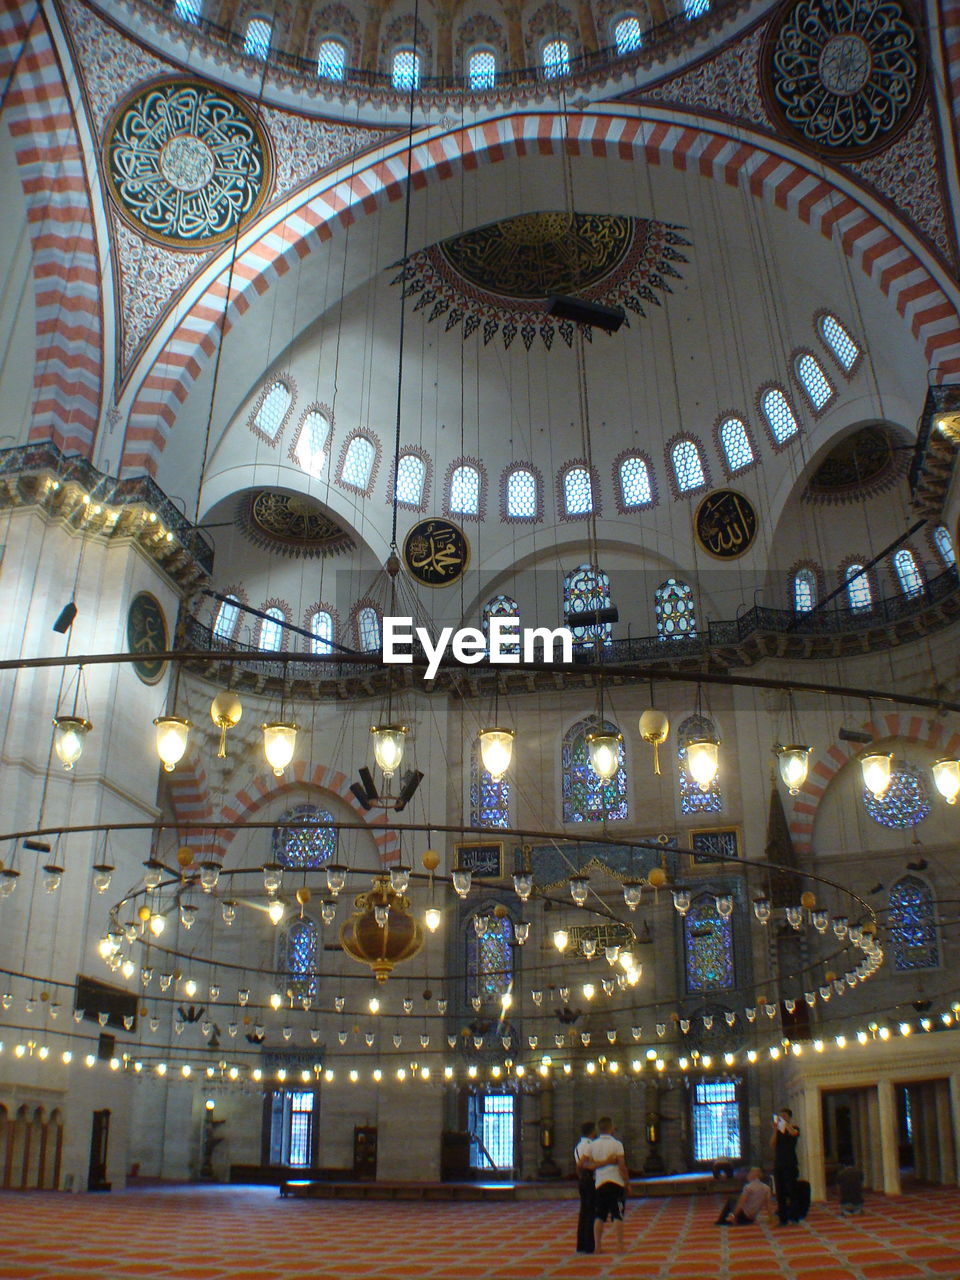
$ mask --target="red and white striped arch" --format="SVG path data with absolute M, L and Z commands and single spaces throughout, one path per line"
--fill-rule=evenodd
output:
M 789 212 L 841 246 L 892 302 L 923 350 L 938 381 L 960 372 L 960 316 L 953 302 L 911 246 L 908 235 L 887 224 L 849 192 L 807 167 L 801 158 L 772 153 L 761 140 L 731 139 L 711 125 L 642 118 L 635 107 L 565 117 L 552 113 L 518 114 L 461 130 L 415 138 L 410 164 L 415 187 L 512 156 L 555 154 L 563 145 L 579 153 L 668 166 L 745 190 Z M 239 256 L 227 298 L 227 265 L 179 321 L 141 383 L 128 419 L 123 464 L 126 472 L 154 472 L 179 409 L 215 345 L 221 322 L 226 332 L 274 281 L 331 237 L 337 224 L 345 226 L 403 196 L 407 153 L 399 148 L 373 159 L 366 168 L 344 177 L 341 169 Z
M 824 758 L 814 763 L 807 781 L 798 796 L 794 798 L 789 826 L 797 852 L 811 853 L 813 832 L 817 811 L 827 789 L 839 772 L 863 752 L 863 746 L 839 742 L 831 745 Z M 945 757 L 960 756 L 960 733 L 949 733 L 941 722 L 922 716 L 891 713 L 858 727 L 877 741 L 897 738 L 931 748 Z
M 103 360 L 101 279 L 91 203 L 82 152 L 68 95 L 45 21 L 31 1 L 0 6 L 0 84 L 10 82 L 4 112 L 13 140 L 27 206 L 33 255 L 36 320 L 35 393 L 29 439 L 51 439 L 65 452 L 91 455 L 100 412 Z

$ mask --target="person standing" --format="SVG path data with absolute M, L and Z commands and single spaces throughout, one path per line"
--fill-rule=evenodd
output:
M 590 1155 L 592 1147 L 592 1141 L 596 1134 L 596 1125 L 592 1120 L 583 1124 L 581 1128 L 581 1136 L 575 1148 L 574 1155 L 579 1188 L 580 1205 L 577 1234 L 577 1253 L 592 1254 L 595 1250 L 594 1228 L 595 1192 L 595 1175 L 592 1165 L 588 1167 L 585 1162 Z
M 601 1253 L 605 1222 L 609 1220 L 615 1224 L 616 1252 L 623 1252 L 623 1212 L 625 1200 L 629 1192 L 629 1177 L 623 1144 L 613 1135 L 613 1123 L 610 1117 L 604 1116 L 596 1123 L 600 1135 L 591 1143 L 591 1151 L 585 1162 L 595 1173 L 595 1253 Z
M 777 1214 L 781 1227 L 799 1220 L 796 1203 L 796 1196 L 799 1173 L 797 1146 L 800 1130 L 794 1123 L 792 1109 L 783 1107 L 774 1119 L 770 1145 L 774 1156 L 774 1173 L 777 1202 Z

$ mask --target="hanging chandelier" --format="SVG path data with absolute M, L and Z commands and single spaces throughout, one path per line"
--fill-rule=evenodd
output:
M 378 983 L 384 983 L 397 965 L 416 956 L 422 948 L 424 939 L 423 928 L 411 913 L 409 899 L 392 888 L 389 873 L 374 877 L 372 888 L 355 899 L 355 909 L 340 928 L 340 943 L 345 953 L 372 970 Z

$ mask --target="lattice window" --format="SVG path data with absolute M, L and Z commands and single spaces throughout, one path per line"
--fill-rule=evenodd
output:
M 411 507 L 419 508 L 422 503 L 426 478 L 426 463 L 418 454 L 406 453 L 399 457 L 396 474 L 396 495 L 398 502 Z
M 519 467 L 512 470 L 507 477 L 505 510 L 508 518 L 518 520 L 535 520 L 538 513 L 538 485 L 536 475 L 528 469 Z
M 719 436 L 728 469 L 732 474 L 751 465 L 756 460 L 745 424 L 738 417 L 730 417 L 723 421 L 719 429 Z
M 516 1121 L 516 1101 L 512 1093 L 475 1093 L 469 1097 L 469 1111 L 470 1129 L 473 1136 L 470 1146 L 470 1162 L 473 1169 L 513 1169 L 515 1165 Z
M 295 997 L 309 996 L 315 998 L 318 988 L 318 979 L 317 975 L 318 961 L 319 932 L 315 923 L 307 918 L 293 922 L 287 931 L 285 943 L 285 968 L 290 990 Z
M 467 999 L 479 997 L 488 1001 L 497 999 L 511 987 L 513 980 L 513 925 L 509 916 L 497 917 L 492 912 L 486 915 L 486 923 L 483 933 L 478 936 L 474 924 L 474 916 L 467 922 L 466 951 Z
M 689 21 L 700 17 L 708 12 L 711 6 L 711 0 L 684 0 L 683 11 L 685 16 Z
M 314 805 L 306 804 L 296 806 L 284 813 L 273 831 L 272 846 L 273 860 L 284 867 L 294 869 L 310 869 L 324 866 L 335 858 L 338 842 L 338 832 L 332 812 Z M 316 826 L 298 828 L 283 826 L 288 823 L 308 822 L 320 824 Z
M 935 528 L 933 538 L 938 552 L 946 567 L 953 567 L 956 563 L 956 557 L 950 533 L 945 526 L 941 525 Z
M 478 744 L 474 742 L 471 754 L 470 799 L 472 827 L 506 828 L 509 824 L 510 785 L 506 775 L 497 782 L 482 765 Z
M 798 612 L 807 612 L 813 610 L 817 601 L 817 581 L 815 573 L 807 568 L 803 568 L 794 573 L 792 594 L 794 610 Z
M 342 81 L 345 75 L 346 63 L 346 47 L 341 41 L 334 39 L 323 39 L 319 45 L 317 59 L 317 73 L 319 78 L 336 81 Z
M 558 39 L 547 42 L 543 47 L 542 54 L 542 62 L 544 77 L 548 79 L 556 78 L 568 74 L 570 69 L 570 46 L 566 40 Z
M 489 620 L 493 617 L 507 617 L 519 619 L 519 605 L 514 599 L 504 594 L 498 594 L 484 605 L 482 613 L 482 629 L 485 635 L 489 635 Z M 519 638 L 515 641 L 503 641 L 502 648 L 504 653 L 520 653 L 521 646 Z M 505 823 L 498 825 L 509 825 Z
M 913 552 L 907 548 L 901 548 L 893 555 L 893 564 L 903 593 L 909 597 L 917 596 L 923 592 L 923 579 Z
M 266 60 L 269 54 L 272 35 L 272 24 L 264 18 L 254 17 L 247 24 L 244 41 L 244 54 L 262 61 Z
M 565 576 L 563 604 L 575 645 L 582 646 L 595 644 L 599 641 L 606 646 L 612 641 L 612 624 L 608 622 L 593 622 L 582 625 L 573 625 L 573 616 L 579 613 L 590 612 L 612 607 L 612 601 L 609 578 L 606 573 L 590 565 L 583 564 Z
M 699 449 L 693 440 L 684 439 L 677 442 L 671 449 L 671 459 L 678 489 L 681 493 L 694 491 L 706 485 L 706 477 Z
M 284 382 L 278 380 L 272 384 L 263 399 L 254 417 L 254 426 L 271 441 L 275 441 L 284 421 L 292 400 L 291 392 Z
M 868 575 L 861 564 L 853 563 L 846 567 L 844 574 L 847 585 L 847 594 L 849 606 L 853 611 L 864 611 L 872 608 L 872 592 Z
M 266 651 L 278 651 L 282 648 L 283 634 L 283 624 L 286 620 L 283 611 L 276 606 L 265 610 L 266 616 L 261 622 L 259 641 L 259 649 Z
M 310 626 L 313 636 L 310 642 L 311 651 L 314 655 L 323 656 L 332 653 L 333 649 L 331 642 L 334 638 L 334 621 L 331 613 L 325 610 L 320 610 L 311 615 Z
M 685 582 L 669 578 L 655 591 L 655 611 L 658 637 L 662 641 L 695 636 L 697 632 L 695 610 L 692 590 Z
M 800 430 L 793 409 L 783 391 L 778 388 L 770 388 L 764 394 L 761 400 L 761 409 L 774 439 L 779 444 L 784 444 Z
M 848 372 L 852 369 L 860 355 L 860 348 L 840 321 L 831 314 L 824 314 L 819 321 L 820 332 L 824 341 L 830 349 L 842 370 Z
M 450 482 L 449 507 L 451 514 L 478 515 L 480 507 L 481 477 L 478 468 L 469 464 L 461 464 L 454 469 Z
M 478 92 L 494 88 L 496 80 L 496 58 L 493 52 L 489 50 L 484 49 L 471 52 L 468 59 L 468 67 L 467 76 L 469 88 L 473 91 Z
M 394 89 L 403 92 L 409 92 L 418 88 L 420 83 L 421 67 L 421 59 L 419 54 L 409 49 L 400 49 L 394 52 L 392 63 L 392 81 Z
M 819 413 L 833 396 L 834 391 L 821 364 L 812 354 L 803 353 L 795 360 L 795 372 L 814 410 Z
M 931 889 L 925 881 L 915 875 L 905 875 L 890 888 L 888 903 L 889 911 L 889 933 L 895 969 L 899 971 L 936 968 L 940 965 L 936 920 L 936 906 Z
M 590 765 L 586 740 L 587 733 L 596 731 L 600 726 L 596 719 L 590 718 L 573 725 L 564 735 L 561 758 L 562 778 L 563 817 L 564 823 L 622 820 L 628 817 L 627 790 L 623 743 L 619 747 L 619 767 L 613 778 L 606 782 L 600 779 Z M 610 721 L 603 721 L 604 732 L 616 734 L 619 730 Z
M 576 516 L 587 515 L 593 511 L 594 501 L 592 480 L 588 468 L 581 466 L 572 466 L 566 470 L 563 476 L 563 491 L 564 511 L 567 516 Z
M 620 56 L 636 51 L 642 46 L 643 34 L 640 22 L 637 16 L 633 15 L 621 17 L 616 23 L 614 29 L 614 40 L 617 53 Z
M 691 1101 L 691 1109 L 694 1155 L 695 1162 L 712 1162 L 718 1160 L 740 1161 L 741 1157 L 740 1108 L 737 1082 L 733 1080 L 702 1080 L 695 1084 Z
M 233 639 L 235 635 L 240 615 L 240 607 L 239 602 L 234 596 L 229 596 L 220 604 L 213 630 L 214 639 L 229 641 Z
M 297 440 L 295 456 L 302 469 L 315 478 L 320 476 L 326 461 L 330 435 L 330 422 L 320 410 L 311 410 L 304 417 Z
M 618 470 L 623 509 L 634 509 L 652 505 L 653 493 L 648 463 L 641 455 L 630 455 L 620 462 Z
M 879 798 L 868 789 L 863 788 L 863 801 L 868 814 L 879 824 L 895 829 L 913 828 L 923 822 L 930 814 L 932 805 L 929 788 L 921 772 L 913 765 L 905 761 L 894 761 L 889 785 Z
M 371 652 L 379 650 L 381 646 L 381 627 L 379 613 L 371 606 L 365 606 L 357 613 L 357 632 L 360 649 L 365 652 Z
M 692 994 L 697 993 L 728 990 L 735 986 L 733 940 L 731 917 L 720 916 L 713 894 L 706 893 L 695 897 L 683 921 L 687 992 Z
M 276 1164 L 297 1167 L 310 1166 L 311 1159 L 315 1104 L 315 1094 L 311 1091 L 287 1091 L 277 1090 L 271 1094 L 271 1136 L 270 1147 L 271 1161 Z
M 723 800 L 718 771 L 706 792 L 701 790 L 699 784 L 691 778 L 686 767 L 685 752 L 689 742 L 717 737 L 716 727 L 710 718 L 700 715 L 693 715 L 684 720 L 677 729 L 678 763 L 681 811 L 685 815 L 690 814 L 722 812 Z
M 202 6 L 203 0 L 175 0 L 174 11 L 176 17 L 185 22 L 195 24 L 199 21 L 202 15 Z
M 369 485 L 376 454 L 376 447 L 368 437 L 360 435 L 350 440 L 344 458 L 341 474 L 341 482 L 365 494 Z

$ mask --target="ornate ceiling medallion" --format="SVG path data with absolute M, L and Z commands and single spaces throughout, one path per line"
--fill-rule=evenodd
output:
M 107 125 L 103 161 L 110 195 L 124 219 L 145 237 L 167 246 L 197 250 L 221 243 L 256 214 L 271 188 L 272 162 L 268 137 L 252 110 L 236 95 L 198 80 L 170 77 L 141 88 L 119 105 Z
M 835 503 L 863 500 L 893 487 L 902 477 L 906 469 L 907 450 L 895 450 L 895 442 L 886 426 L 877 424 L 864 427 L 846 436 L 832 448 L 814 472 L 803 495 L 805 501 Z
M 569 347 L 575 331 L 573 322 L 548 315 L 549 295 L 562 294 L 610 306 L 621 306 L 645 318 L 644 304 L 661 305 L 661 295 L 672 292 L 667 278 L 681 279 L 677 265 L 689 261 L 679 250 L 691 245 L 672 224 L 611 214 L 569 214 L 565 212 L 537 212 L 489 224 L 432 245 L 410 256 L 393 284 L 403 284 L 406 296 L 418 296 L 413 310 L 429 308 L 428 322 L 446 316 L 446 331 L 460 325 L 465 339 L 481 326 L 485 345 L 499 332 L 507 348 L 518 334 L 528 350 L 538 334 L 549 349 L 558 333 Z M 590 326 L 584 326 L 584 335 L 591 338 Z
M 249 539 L 262 548 L 286 555 L 309 558 L 339 554 L 355 547 L 352 537 L 314 503 L 299 495 L 262 490 L 242 496 L 236 521 Z
M 790 0 L 771 21 L 764 43 L 762 82 L 768 109 L 786 131 L 813 150 L 851 158 L 863 157 L 883 148 L 910 123 L 922 99 L 924 64 L 920 35 L 907 0 L 829 0 Z

